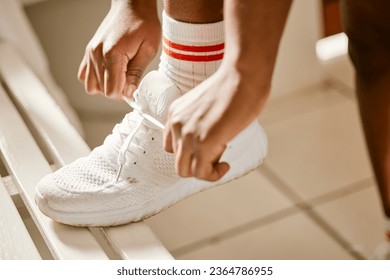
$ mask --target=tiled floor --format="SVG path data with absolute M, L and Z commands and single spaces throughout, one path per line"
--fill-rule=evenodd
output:
M 331 80 L 294 93 L 271 99 L 259 119 L 268 134 L 270 147 L 268 157 L 262 166 L 245 177 L 225 185 L 203 192 L 185 200 L 146 221 L 173 255 L 176 259 L 362 259 L 369 258 L 375 247 L 382 239 L 381 209 L 364 142 L 353 92 L 348 85 L 336 80 Z M 112 127 L 113 120 L 102 119 L 99 123 L 88 121 L 84 123 L 87 131 L 94 132 L 89 141 L 92 146 L 100 144 Z
M 148 224 L 177 259 L 352 259 L 369 258 L 374 248 L 382 239 L 381 213 L 378 195 L 373 180 L 360 126 L 357 109 L 351 90 L 340 85 L 331 82 L 314 86 L 305 90 L 282 97 L 272 99 L 259 119 L 268 134 L 270 145 L 269 156 L 260 168 L 241 179 L 223 186 L 196 195 L 147 220 Z

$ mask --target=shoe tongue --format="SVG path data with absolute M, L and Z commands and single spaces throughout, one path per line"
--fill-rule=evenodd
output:
M 180 91 L 173 82 L 162 73 L 158 71 L 151 71 L 143 78 L 137 90 L 134 94 L 134 98 L 136 103 L 141 107 L 144 112 L 150 115 L 156 119 L 160 122 L 164 124 L 166 123 L 168 111 L 170 104 L 181 95 Z

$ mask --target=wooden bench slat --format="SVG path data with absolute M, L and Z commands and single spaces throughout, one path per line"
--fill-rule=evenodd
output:
M 138 223 L 134 223 L 130 225 L 126 225 L 117 227 L 106 228 L 105 232 L 108 238 L 112 241 L 113 249 L 115 251 L 124 259 L 131 259 L 135 260 L 144 259 L 173 259 L 172 255 L 161 244 L 159 240 L 158 242 L 153 231 L 142 222 Z M 119 246 L 121 247 L 114 247 Z
M 40 255 L 23 222 L 14 204 L 1 179 L 0 180 L 0 259 L 7 260 L 26 259 L 24 260 L 35 259 L 41 259 Z
M 28 129 L 3 88 L 0 86 L 0 150 L 7 166 L 17 185 L 20 193 L 32 217 L 35 221 L 55 259 L 107 259 L 105 252 L 88 229 L 80 228 L 74 228 L 56 223 L 42 214 L 34 202 L 35 187 L 41 178 L 52 171 L 28 130 Z
M 11 91 L 15 100 L 26 113 L 29 117 L 36 130 L 43 136 L 42 139 L 50 150 L 53 160 L 61 165 L 70 163 L 76 159 L 89 153 L 90 150 L 76 130 L 70 123 L 62 111 L 54 108 L 57 107 L 46 89 L 14 49 L 10 46 L 0 42 L 0 74 Z M 148 259 L 173 258 L 146 224 L 141 222 L 136 224 L 131 224 L 120 227 L 104 229 L 101 231 L 105 238 L 111 241 L 112 248 L 116 253 L 124 258 Z M 143 247 L 136 244 L 148 244 L 148 246 Z M 137 250 L 133 249 L 136 245 Z
M 26 112 L 33 123 L 35 128 L 46 145 L 53 160 L 58 160 L 57 164 L 62 165 L 81 156 L 89 154 L 90 149 L 84 141 L 80 141 L 81 137 L 64 114 L 59 106 L 50 95 L 45 87 L 12 46 L 6 43 L 0 43 L 0 75 L 10 89 L 13 96 Z M 74 143 L 72 146 L 62 144 L 64 143 Z

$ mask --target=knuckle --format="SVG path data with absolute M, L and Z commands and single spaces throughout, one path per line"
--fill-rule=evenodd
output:
M 157 54 L 158 50 L 158 48 L 157 44 L 154 44 L 150 42 L 146 41 L 144 46 L 144 51 L 145 55 L 147 55 L 149 57 L 153 57 Z
M 91 45 L 87 45 L 85 49 L 85 54 L 87 55 L 92 53 L 93 47 Z
M 110 64 L 119 62 L 122 59 L 123 55 L 119 52 L 117 47 L 115 45 L 111 46 L 102 48 L 101 53 L 102 56 L 105 62 Z
M 135 77 L 138 79 L 141 79 L 143 75 L 143 71 L 139 69 L 135 68 L 131 68 L 127 70 L 127 75 Z
M 181 121 L 177 120 L 179 119 L 175 119 L 170 121 L 172 122 L 170 123 L 172 128 L 175 129 L 181 129 L 182 125 Z
M 192 142 L 193 138 L 194 140 L 195 134 L 194 130 L 191 129 L 193 128 L 188 128 L 184 127 L 183 126 L 181 134 L 183 139 L 185 142 L 190 141 Z
M 90 44 L 92 45 L 88 45 L 86 49 L 86 52 L 94 56 L 95 56 L 99 53 L 100 53 L 102 49 L 102 45 L 100 44 L 94 45 Z
M 109 49 L 105 49 L 102 51 L 102 55 L 105 60 L 111 61 L 115 56 L 116 52 L 114 48 L 107 48 Z
M 182 134 L 186 136 L 193 136 L 195 134 L 195 130 L 193 126 L 185 125 L 184 125 L 182 129 Z

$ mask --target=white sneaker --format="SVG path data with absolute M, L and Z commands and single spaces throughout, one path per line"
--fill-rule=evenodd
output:
M 217 182 L 208 182 L 192 178 L 182 178 L 177 175 L 174 166 L 174 155 L 163 151 L 163 135 L 160 123 L 165 123 L 169 105 L 180 96 L 180 91 L 165 75 L 157 71 L 153 71 L 146 75 L 134 95 L 135 100 L 132 104 L 134 111 L 126 115 L 121 123 L 116 125 L 112 133 L 107 137 L 102 145 L 96 148 L 86 157 L 81 158 L 49 175 L 43 178 L 39 183 L 36 190 L 36 202 L 43 213 L 56 221 L 66 224 L 78 226 L 110 226 L 139 221 L 155 214 L 189 196 L 216 185 L 219 185 L 240 177 L 257 167 L 265 158 L 267 150 L 267 137 L 256 120 L 230 142 L 221 160 L 228 162 L 231 168 L 227 174 Z

